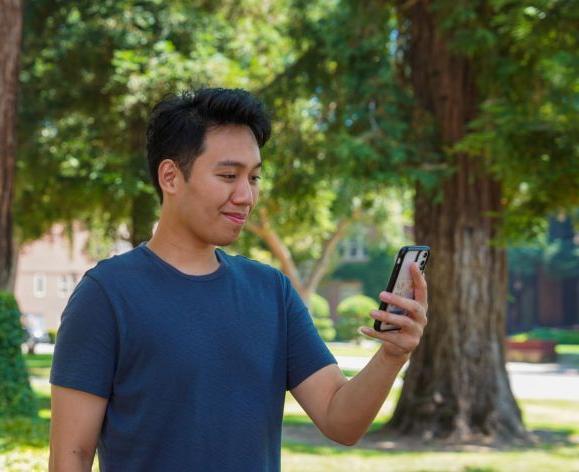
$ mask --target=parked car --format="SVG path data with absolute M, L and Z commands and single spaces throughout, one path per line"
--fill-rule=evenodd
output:
M 41 315 L 30 313 L 23 313 L 21 319 L 25 334 L 25 342 L 28 354 L 34 354 L 35 352 L 36 345 L 40 343 L 50 343 L 50 337 L 45 327 L 43 318 Z

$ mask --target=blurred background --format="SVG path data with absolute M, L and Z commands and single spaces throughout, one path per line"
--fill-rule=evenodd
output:
M 144 151 L 146 123 L 152 105 L 169 93 L 206 86 L 237 87 L 250 90 L 265 102 L 273 120 L 273 137 L 262 151 L 264 166 L 261 200 L 239 241 L 228 249 L 283 269 L 309 307 L 315 323 L 347 376 L 355 376 L 380 346 L 358 337 L 357 327 L 372 324 L 368 315 L 386 283 L 400 245 L 429 244 L 433 250 L 426 276 L 429 284 L 429 324 L 422 342 L 404 370 L 366 438 L 351 449 L 325 439 L 289 394 L 286 400 L 281 469 L 289 471 L 546 471 L 579 470 L 579 32 L 579 2 L 560 0 L 444 0 L 370 1 L 339 0 L 135 1 L 0 0 L 0 442 L 0 471 L 47 470 L 50 415 L 49 371 L 60 315 L 77 282 L 98 260 L 126 251 L 151 237 L 160 207 L 149 180 Z

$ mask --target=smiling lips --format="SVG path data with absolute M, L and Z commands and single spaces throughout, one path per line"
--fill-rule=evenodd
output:
M 227 218 L 234 223 L 240 225 L 244 223 L 246 221 L 247 215 L 242 213 L 223 213 L 226 218 Z

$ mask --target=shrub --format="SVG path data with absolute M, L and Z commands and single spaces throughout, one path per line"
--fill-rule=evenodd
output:
M 525 333 L 521 333 L 510 337 L 511 340 L 516 341 L 538 340 L 551 341 L 557 342 L 558 344 L 573 345 L 579 344 L 579 330 L 550 328 L 537 328 Z
M 338 339 L 343 341 L 352 340 L 360 341 L 360 335 L 356 332 L 360 326 L 373 324 L 373 320 L 370 316 L 370 311 L 378 308 L 377 301 L 364 295 L 355 295 L 345 299 L 338 305 L 337 310 L 339 318 L 336 328 Z
M 310 297 L 310 311 L 313 318 L 314 324 L 323 340 L 327 342 L 333 341 L 336 335 L 336 331 L 334 327 L 333 322 L 330 316 L 330 312 L 329 303 L 321 296 L 315 293 Z
M 20 320 L 20 314 L 17 303 L 12 294 L 0 292 L 0 417 L 12 417 L 21 416 L 36 417 L 38 409 L 36 399 L 31 388 L 26 367 L 20 346 L 24 340 L 24 332 Z

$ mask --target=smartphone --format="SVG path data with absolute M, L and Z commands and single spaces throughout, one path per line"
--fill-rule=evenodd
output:
M 428 261 L 430 256 L 430 246 L 403 246 L 398 253 L 395 262 L 386 290 L 387 291 L 403 297 L 412 299 L 414 298 L 413 281 L 409 266 L 413 263 L 417 263 L 421 272 L 424 273 Z M 377 320 L 374 321 L 374 330 L 381 332 L 399 330 L 399 327 Z M 400 315 L 405 315 L 406 311 L 396 306 L 381 302 L 379 309 L 381 310 Z

